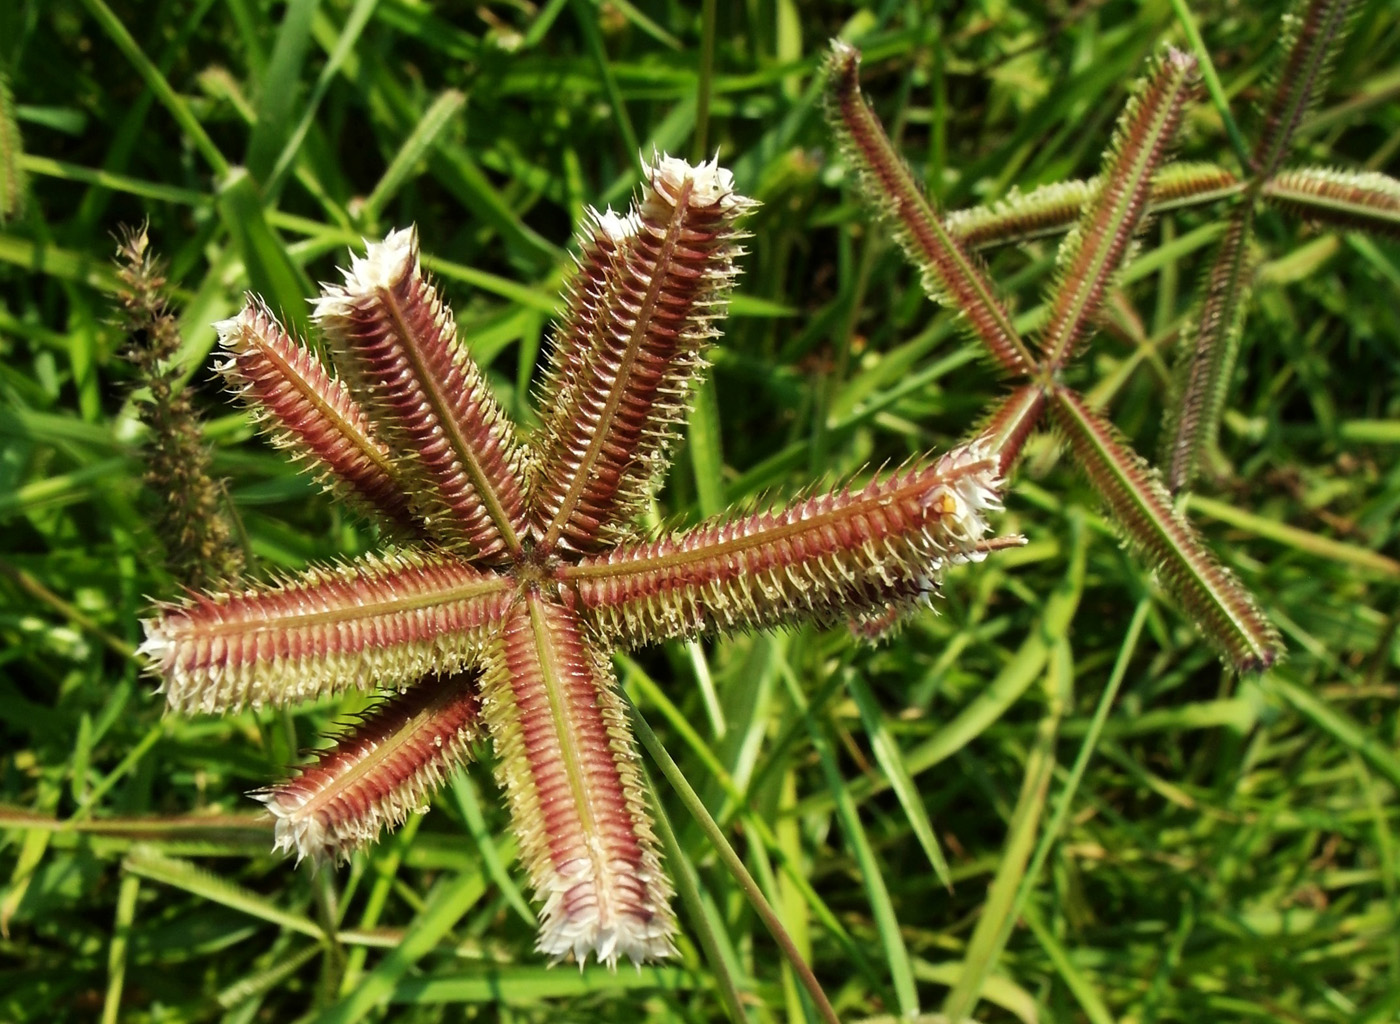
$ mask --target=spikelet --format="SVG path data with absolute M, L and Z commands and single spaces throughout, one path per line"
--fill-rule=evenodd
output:
M 465 666 L 480 644 L 482 628 L 498 619 L 510 592 L 509 580 L 481 572 L 451 555 L 404 552 L 362 559 L 353 564 L 310 569 L 300 575 L 234 593 L 194 594 L 181 603 L 160 605 L 156 617 L 142 621 L 147 635 L 139 650 L 160 680 L 170 708 L 181 713 L 211 713 L 309 700 L 357 687 L 408 685 L 430 671 L 455 671 Z
M 799 620 L 833 624 L 854 616 L 882 616 L 891 604 L 905 610 L 933 593 L 946 567 L 983 557 L 979 545 L 988 528 L 986 513 L 1000 507 L 1000 481 L 995 454 L 979 441 L 952 451 L 928 466 L 877 479 L 857 490 L 843 490 L 799 501 L 782 510 L 733 520 L 711 522 L 682 533 L 615 551 L 560 570 L 560 580 L 576 589 L 579 602 L 604 631 L 630 645 L 702 633 L 766 627 Z
M 315 306 L 314 318 L 325 332 L 333 354 L 363 401 L 381 439 L 401 452 L 413 454 L 404 469 L 415 477 L 424 501 L 436 506 L 434 534 L 439 541 L 460 547 L 464 554 L 495 564 L 520 551 L 525 525 L 523 488 L 524 454 L 482 375 L 458 341 L 452 314 L 422 273 L 415 230 L 406 228 L 370 245 L 365 256 L 355 258 L 342 286 L 326 286 Z
M 249 794 L 263 803 L 275 818 L 274 848 L 319 862 L 347 859 L 354 850 L 376 840 L 383 829 L 395 827 L 424 805 L 429 795 L 455 767 L 468 759 L 480 732 L 477 680 L 474 674 L 460 674 L 424 679 L 403 694 L 388 697 L 366 714 L 361 722 L 289 781 Z
M 731 175 L 713 162 L 693 165 L 667 156 L 657 156 L 647 172 L 648 183 L 626 216 L 592 212 L 582 240 L 580 269 L 567 314 L 554 340 L 541 431 L 535 442 L 542 456 L 532 505 L 540 551 L 591 551 L 628 534 L 667 463 L 670 444 L 684 419 L 692 387 L 705 368 L 704 348 L 719 334 L 714 322 L 725 314 L 738 252 L 735 221 L 756 204 L 734 191 Z

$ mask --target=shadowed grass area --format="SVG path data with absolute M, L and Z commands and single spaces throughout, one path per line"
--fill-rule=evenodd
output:
M 1054 439 L 1031 439 L 998 526 L 1031 542 L 949 575 L 944 600 L 879 647 L 817 630 L 648 648 L 616 666 L 629 696 L 694 792 L 678 796 L 649 758 L 682 896 L 680 957 L 660 969 L 549 969 L 533 948 L 536 930 L 489 765 L 472 766 L 401 830 L 342 869 L 316 872 L 271 855 L 272 829 L 243 794 L 282 774 L 314 738 L 363 708 L 364 697 L 221 719 L 169 719 L 131 656 L 151 600 L 179 593 L 156 524 L 170 493 L 147 484 L 141 387 L 114 309 L 118 228 L 148 220 L 183 340 L 174 365 L 205 425 L 233 539 L 257 575 L 365 552 L 378 541 L 261 440 L 212 379 L 213 328 L 254 289 L 291 324 L 359 238 L 417 223 L 423 252 L 504 407 L 520 423 L 584 206 L 625 203 L 653 146 L 696 158 L 718 150 L 742 190 L 761 199 L 725 335 L 654 516 L 682 524 L 961 439 L 1007 388 L 947 311 L 931 305 L 885 229 L 871 227 L 821 116 L 819 66 L 835 34 L 862 47 L 862 87 L 919 181 L 950 211 L 1096 173 L 1130 85 L 1164 41 L 1209 57 L 1211 97 L 1189 107 L 1175 158 L 1249 176 L 1241 161 L 1263 137 L 1279 49 L 1277 14 L 1192 4 L 978 5 L 930 14 L 909 3 L 865 13 L 837 4 L 680 5 L 566 2 L 464 9 L 394 0 L 71 3 L 0 4 L 0 67 L 14 100 L 0 109 L 0 925 L 0 1020 L 526 1020 L 817 1019 L 815 1007 L 691 808 L 706 807 L 843 1020 L 914 1013 L 1006 1020 L 1390 1021 L 1400 1007 L 1396 834 L 1400 444 L 1400 249 L 1388 238 L 1323 229 L 1260 204 L 1241 261 L 1253 273 L 1219 437 L 1180 504 L 1281 631 L 1289 657 L 1263 676 L 1234 677 L 1128 551 Z M 1238 197 L 1157 213 L 1066 381 L 1143 453 L 1164 441 L 1173 348 L 1192 322 Z M 1325 93 L 1290 107 L 1291 167 L 1394 169 L 1400 30 L 1387 3 L 1358 4 Z M 1022 335 L 1045 323 L 1055 239 L 983 251 Z

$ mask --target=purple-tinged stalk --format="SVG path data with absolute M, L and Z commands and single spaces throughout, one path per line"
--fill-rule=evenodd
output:
M 986 512 L 1000 508 L 1001 483 L 995 454 L 978 441 L 946 454 L 927 467 L 896 473 L 863 486 L 801 500 L 786 508 L 741 519 L 710 522 L 678 534 L 611 552 L 559 570 L 560 583 L 575 590 L 579 604 L 604 633 L 630 646 L 708 632 L 763 628 L 799 620 L 830 624 L 870 615 L 880 620 L 893 605 L 903 612 L 935 592 L 946 567 L 983 558 L 979 545 L 987 529 Z
M 1154 173 L 1173 143 L 1185 105 L 1195 93 L 1198 66 L 1191 55 L 1169 48 L 1154 66 L 1119 118 L 1100 180 L 1104 182 L 1059 250 L 1049 320 L 1040 340 L 1045 365 L 1053 371 L 1064 367 L 1100 308 L 1104 295 L 1121 268 L 1129 247 L 1146 214 Z
M 424 534 L 423 520 L 412 511 L 409 495 L 387 447 L 375 437 L 369 421 L 342 381 L 333 378 L 310 350 L 296 343 L 261 303 L 253 299 L 237 316 L 214 325 L 227 358 L 217 367 L 275 445 L 290 452 L 294 460 L 304 460 L 320 481 L 367 510 L 382 524 L 405 536 L 420 537 Z
M 1188 486 L 1196 476 L 1203 453 L 1215 446 L 1220 422 L 1237 359 L 1249 294 L 1252 289 L 1253 261 L 1248 246 L 1253 224 L 1253 204 L 1246 201 L 1235 211 L 1217 249 L 1205 282 L 1205 296 L 1198 315 L 1183 333 L 1182 356 L 1178 364 L 1178 379 L 1169 402 L 1163 455 L 1168 489 L 1174 494 Z
M 1268 202 L 1315 223 L 1372 231 L 1392 237 L 1400 237 L 1400 180 L 1378 172 L 1315 168 L 1306 168 L 1281 172 L 1261 185 L 1261 195 Z
M 642 195 L 625 216 L 592 212 L 581 241 L 580 270 L 567 314 L 555 338 L 543 405 L 544 423 L 537 443 L 542 458 L 531 502 L 539 551 L 589 552 L 632 533 L 636 519 L 668 462 L 668 449 L 685 415 L 693 385 L 705 368 L 704 349 L 718 334 L 713 322 L 725 314 L 738 254 L 736 220 L 756 204 L 734 192 L 731 175 L 712 162 L 695 167 L 664 155 L 653 160 Z
M 327 286 L 316 304 L 315 319 L 325 331 L 334 357 L 363 399 L 378 436 L 399 451 L 414 453 L 403 469 L 414 477 L 424 505 L 434 505 L 433 526 L 436 538 L 485 563 L 498 563 L 521 552 L 526 524 L 524 498 L 525 455 L 480 372 L 458 341 L 452 315 L 421 271 L 416 232 L 408 229 L 391 233 L 383 242 L 370 244 L 365 257 L 354 257 L 343 286 Z
M 1017 375 L 1029 375 L 1034 360 L 1013 325 L 1005 305 L 993 289 L 983 265 L 943 223 L 927 196 L 917 183 L 863 97 L 859 85 L 859 51 L 843 42 L 833 39 L 832 52 L 825 63 L 827 120 L 846 158 L 856 170 L 867 204 L 891 229 L 898 243 L 920 273 L 923 287 L 932 299 L 962 315 L 971 331 L 1006 370 Z
M 573 613 L 528 588 L 506 618 L 499 638 L 487 652 L 481 707 L 495 746 L 498 778 L 508 795 L 523 862 L 538 900 L 543 903 L 538 949 L 556 960 L 571 955 L 582 965 L 590 954 L 611 965 L 624 955 L 636 963 L 674 955 L 675 920 L 669 905 L 671 886 L 661 866 L 627 716 L 607 657 L 587 642 Z
M 170 709 L 183 713 L 209 713 L 310 700 L 355 688 L 406 686 L 430 672 L 453 672 L 466 666 L 480 647 L 485 630 L 499 620 L 512 592 L 509 579 L 484 573 L 446 553 L 404 552 L 339 566 L 309 569 L 300 575 L 232 593 L 194 594 L 181 603 L 160 605 L 156 617 L 143 621 L 147 637 L 139 649 L 161 681 Z
M 1053 392 L 1050 412 L 1094 487 L 1099 491 L 1130 544 L 1154 567 L 1163 586 L 1196 623 L 1205 636 L 1237 671 L 1257 671 L 1271 666 L 1283 653 L 1281 640 L 1248 591 L 1206 548 L 1193 527 L 1174 508 L 1156 473 L 1131 448 L 1113 426 L 1087 407 L 1079 396 L 1066 388 Z
M 470 759 L 473 745 L 480 736 L 478 681 L 475 673 L 459 673 L 440 678 L 428 677 L 401 694 L 388 697 L 367 712 L 360 723 L 291 779 L 250 795 L 264 803 L 275 818 L 274 848 L 318 861 L 344 861 L 356 849 L 376 840 L 382 831 L 397 826 L 424 804 L 428 796 L 454 768 Z
M 1085 180 L 1073 180 L 1042 185 L 1025 193 L 1015 192 L 993 203 L 951 212 L 946 217 L 947 229 L 969 248 L 975 250 L 1051 236 L 1069 230 L 1081 217 L 1086 206 L 1098 193 L 1101 177 Z M 1208 203 L 1238 194 L 1245 186 L 1234 174 L 1222 167 L 1211 163 L 1180 162 L 1161 167 L 1153 177 L 1146 216 L 1150 217 L 1164 211 Z
M 1288 154 L 1298 127 L 1325 88 L 1333 62 L 1347 31 L 1354 6 L 1351 0 L 1303 0 L 1301 13 L 1286 16 L 1283 40 L 1288 56 L 1272 78 L 1274 90 L 1259 140 L 1253 155 L 1253 170 L 1260 181 L 1272 177 Z

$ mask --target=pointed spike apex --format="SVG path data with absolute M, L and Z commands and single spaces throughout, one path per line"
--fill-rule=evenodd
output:
M 1239 672 L 1260 671 L 1273 665 L 1284 653 L 1281 639 L 1246 587 L 1210 553 L 1190 523 L 1176 511 L 1157 475 L 1131 448 L 1113 426 L 1090 409 L 1075 392 L 1062 388 L 1053 393 L 1050 408 L 1055 421 L 1075 453 L 1081 467 L 1100 494 L 1127 540 L 1155 571 L 1164 588 L 1188 614 L 1229 665 Z
M 1010 374 L 1028 375 L 1034 362 L 980 261 L 948 230 L 862 96 L 859 85 L 859 52 L 844 42 L 833 40 L 831 53 L 825 64 L 827 120 L 846 158 L 856 171 L 867 207 L 890 227 L 897 242 L 921 274 L 922 284 L 929 297 L 962 315 L 968 330 Z
M 1273 93 L 1264 120 L 1264 127 L 1253 155 L 1253 170 L 1260 180 L 1272 177 L 1288 154 L 1298 127 L 1325 89 L 1334 59 L 1350 26 L 1351 16 L 1357 7 L 1352 0 L 1302 0 L 1284 20 L 1284 31 L 1280 37 L 1287 55 L 1271 78 Z
M 471 758 L 471 748 L 481 734 L 476 676 L 458 673 L 449 677 L 425 679 L 402 694 L 386 698 L 362 717 L 360 723 L 285 783 L 251 793 L 275 817 L 274 848 L 319 862 L 347 860 L 354 850 L 376 840 L 385 829 L 392 829 L 425 804 L 428 797 L 455 768 Z

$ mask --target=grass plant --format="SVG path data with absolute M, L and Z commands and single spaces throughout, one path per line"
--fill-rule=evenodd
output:
M 839 1019 L 1387 1021 L 1400 1011 L 1396 512 L 1400 505 L 1400 253 L 1394 242 L 1400 27 L 1388 3 L 1317 4 L 1275 14 L 1205 3 L 886 5 L 548 3 L 463 9 L 395 0 L 74 1 L 0 5 L 0 960 L 0 1020 L 821 1019 L 818 985 Z M 680 529 L 965 440 L 999 407 L 1020 452 L 995 530 L 1029 543 L 947 573 L 942 603 L 878 646 L 817 627 L 672 642 L 615 658 L 678 898 L 678 956 L 637 970 L 551 968 L 534 950 L 537 926 L 488 764 L 454 774 L 421 816 L 334 871 L 271 856 L 274 826 L 245 799 L 370 701 L 363 693 L 221 718 L 166 717 L 135 652 L 152 603 L 199 581 L 171 550 L 168 493 L 149 483 L 163 386 L 200 417 L 211 482 L 196 504 L 221 556 L 257 579 L 375 550 L 378 530 L 320 494 L 223 396 L 211 372 L 215 330 L 253 290 L 301 337 L 317 287 L 361 240 L 416 223 L 423 253 L 497 402 L 527 431 L 573 234 L 587 206 L 625 203 L 652 148 L 723 162 L 758 207 L 711 380 L 701 385 L 648 522 Z M 860 86 L 912 179 L 1000 306 L 1004 343 L 990 361 L 976 319 L 932 303 L 887 228 L 868 215 L 857 166 L 822 117 L 831 37 L 861 47 Z M 1195 58 L 1208 96 L 1181 104 L 1173 156 L 1135 186 L 1150 224 L 1123 235 L 1094 294 L 1068 291 L 1056 241 L 1088 207 L 1131 85 L 1167 43 Z M 1250 592 L 1287 652 L 1280 661 L 1205 643 L 1170 562 L 1119 546 L 1123 509 L 1080 467 L 1124 448 L 1167 452 L 1158 523 L 1192 520 L 1201 552 Z M 137 341 L 160 342 L 158 367 L 131 361 L 130 275 L 111 256 L 140 224 L 166 278 Z M 1021 430 L 1046 405 L 1060 435 Z

